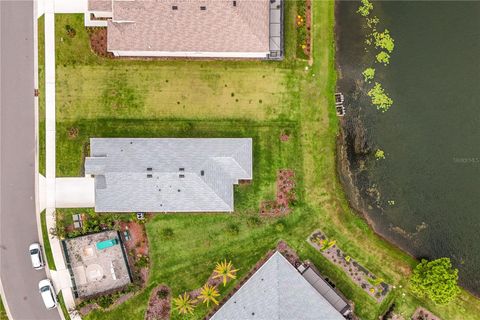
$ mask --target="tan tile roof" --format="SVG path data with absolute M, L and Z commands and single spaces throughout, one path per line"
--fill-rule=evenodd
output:
M 90 11 L 94 11 L 111 12 L 112 10 L 112 0 L 88 0 L 88 10 Z
M 269 0 L 236 0 L 236 6 L 233 5 L 233 0 L 158 0 L 126 1 L 114 0 L 113 5 L 113 21 L 108 21 L 108 51 L 157 51 L 216 52 L 269 52 Z M 205 6 L 207 10 L 200 10 L 200 6 Z M 172 6 L 177 6 L 178 10 L 172 10 Z

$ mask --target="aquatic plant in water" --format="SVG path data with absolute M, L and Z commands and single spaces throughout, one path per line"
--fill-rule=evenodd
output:
M 376 160 L 386 159 L 385 158 L 385 152 L 383 150 L 379 149 L 378 148 L 375 152 L 375 156 Z
M 373 4 L 368 0 L 361 0 L 361 5 L 356 12 L 365 17 L 368 16 L 373 8 Z
M 378 32 L 376 31 L 372 34 L 375 41 L 374 43 L 376 48 L 379 48 L 387 50 L 391 54 L 394 48 L 394 40 L 391 36 L 388 29 L 386 29 L 382 32 Z
M 381 84 L 377 82 L 375 82 L 375 86 L 367 93 L 369 97 L 371 97 L 372 104 L 374 104 L 377 108 L 377 109 L 382 111 L 383 112 L 387 111 L 393 103 L 393 100 L 385 93 L 383 88 Z
M 362 73 L 366 82 L 371 82 L 373 79 L 375 75 L 375 68 L 368 67 L 370 68 L 366 68 Z
M 386 52 L 384 51 L 382 51 L 376 55 L 376 58 L 377 62 L 384 64 L 385 66 L 389 64 L 390 59 L 390 55 Z

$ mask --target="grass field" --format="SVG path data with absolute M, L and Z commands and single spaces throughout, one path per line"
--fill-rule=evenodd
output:
M 397 312 L 407 317 L 421 304 L 445 319 L 474 319 L 480 312 L 480 302 L 464 291 L 456 302 L 444 307 L 435 306 L 412 295 L 408 288 L 408 276 L 416 261 L 376 236 L 364 221 L 350 210 L 336 175 L 335 162 L 335 140 L 338 130 L 338 122 L 332 105 L 335 81 L 333 34 L 333 1 L 317 1 L 313 3 L 313 64 L 306 70 L 309 62 L 295 59 L 296 33 L 293 25 L 296 2 L 290 0 L 287 4 L 286 20 L 287 58 L 282 62 L 236 61 L 146 61 L 112 60 L 98 58 L 89 51 L 87 34 L 83 26 L 83 17 L 75 15 L 57 15 L 57 176 L 77 176 L 82 174 L 83 157 L 89 137 L 252 137 L 254 141 L 254 178 L 252 184 L 235 188 L 235 214 L 184 214 L 158 215 L 146 224 L 151 250 L 151 274 L 147 288 L 130 300 L 108 312 L 93 311 L 85 319 L 142 319 L 151 289 L 162 282 L 172 288 L 174 295 L 197 288 L 206 281 L 216 262 L 225 258 L 232 260 L 242 277 L 270 249 L 282 238 L 305 259 L 310 259 L 355 304 L 355 311 L 363 319 L 378 319 L 394 301 Z M 344 273 L 311 248 L 305 240 L 310 232 L 318 227 L 337 240 L 338 245 L 371 271 L 397 287 L 380 305 L 350 281 Z M 274 197 L 276 171 L 280 168 L 292 168 L 296 172 L 298 201 L 293 212 L 287 217 L 275 220 L 257 220 L 259 201 Z M 76 29 L 76 38 L 68 38 L 64 28 L 67 23 Z M 207 313 L 206 307 L 200 306 L 191 319 L 200 319 Z M 292 133 L 289 142 L 280 142 L 279 136 L 285 129 Z M 164 238 L 162 231 L 168 227 L 175 231 L 172 238 Z M 231 288 L 233 283 L 221 290 L 224 296 Z M 228 226 L 239 225 L 238 233 Z M 173 319 L 184 319 L 173 312 Z M 41 100 L 41 115 L 44 106 Z
M 3 301 L 0 298 L 0 320 L 8 320 L 8 319 L 5 309 L 3 305 Z
M 45 210 L 41 212 L 41 222 L 42 232 L 44 251 L 46 259 L 49 269 L 54 270 L 56 270 L 56 266 L 54 260 L 49 240 L 49 232 L 47 228 L 46 219 L 46 215 Z

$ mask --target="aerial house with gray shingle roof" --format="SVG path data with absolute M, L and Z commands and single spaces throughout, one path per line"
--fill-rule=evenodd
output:
M 85 26 L 107 26 L 107 50 L 117 56 L 172 57 L 254 58 L 263 58 L 280 59 L 283 54 L 283 0 L 88 0 L 88 6 L 85 16 Z
M 215 313 L 211 316 L 209 320 L 256 320 L 345 320 L 341 312 L 308 281 L 301 274 L 280 252 L 276 251 Z
M 196 138 L 91 138 L 90 143 L 90 156 L 85 159 L 85 173 L 95 177 L 95 211 L 101 212 L 232 212 L 234 208 L 234 186 L 241 180 L 252 180 L 252 138 L 220 138 L 216 139 Z

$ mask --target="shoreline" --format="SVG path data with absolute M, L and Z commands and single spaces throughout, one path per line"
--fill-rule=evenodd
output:
M 349 108 L 347 116 L 339 118 L 339 125 L 335 151 L 335 158 L 336 174 L 344 194 L 347 203 L 352 212 L 366 222 L 368 226 L 376 236 L 386 242 L 390 245 L 418 261 L 423 257 L 416 256 L 408 246 L 397 241 L 383 232 L 379 231 L 378 224 L 368 211 L 368 209 L 380 208 L 376 202 L 380 196 L 380 192 L 375 189 L 370 191 L 361 186 L 369 185 L 369 180 L 367 175 L 362 172 L 368 170 L 366 164 L 371 159 L 374 146 L 370 145 L 366 133 L 366 128 L 359 115 L 360 106 L 357 108 Z M 342 72 L 342 66 L 339 61 L 339 48 L 341 29 L 341 25 L 339 11 L 339 1 L 335 0 L 334 18 L 335 17 L 334 27 L 335 59 L 335 67 L 337 74 L 336 92 L 342 92 L 339 80 L 346 80 L 355 81 L 355 79 L 344 78 Z M 396 233 L 408 242 L 408 233 L 400 228 L 396 231 L 388 227 L 391 233 Z M 476 298 L 480 298 L 480 293 L 475 292 L 465 287 L 459 281 L 459 285 L 464 290 Z

